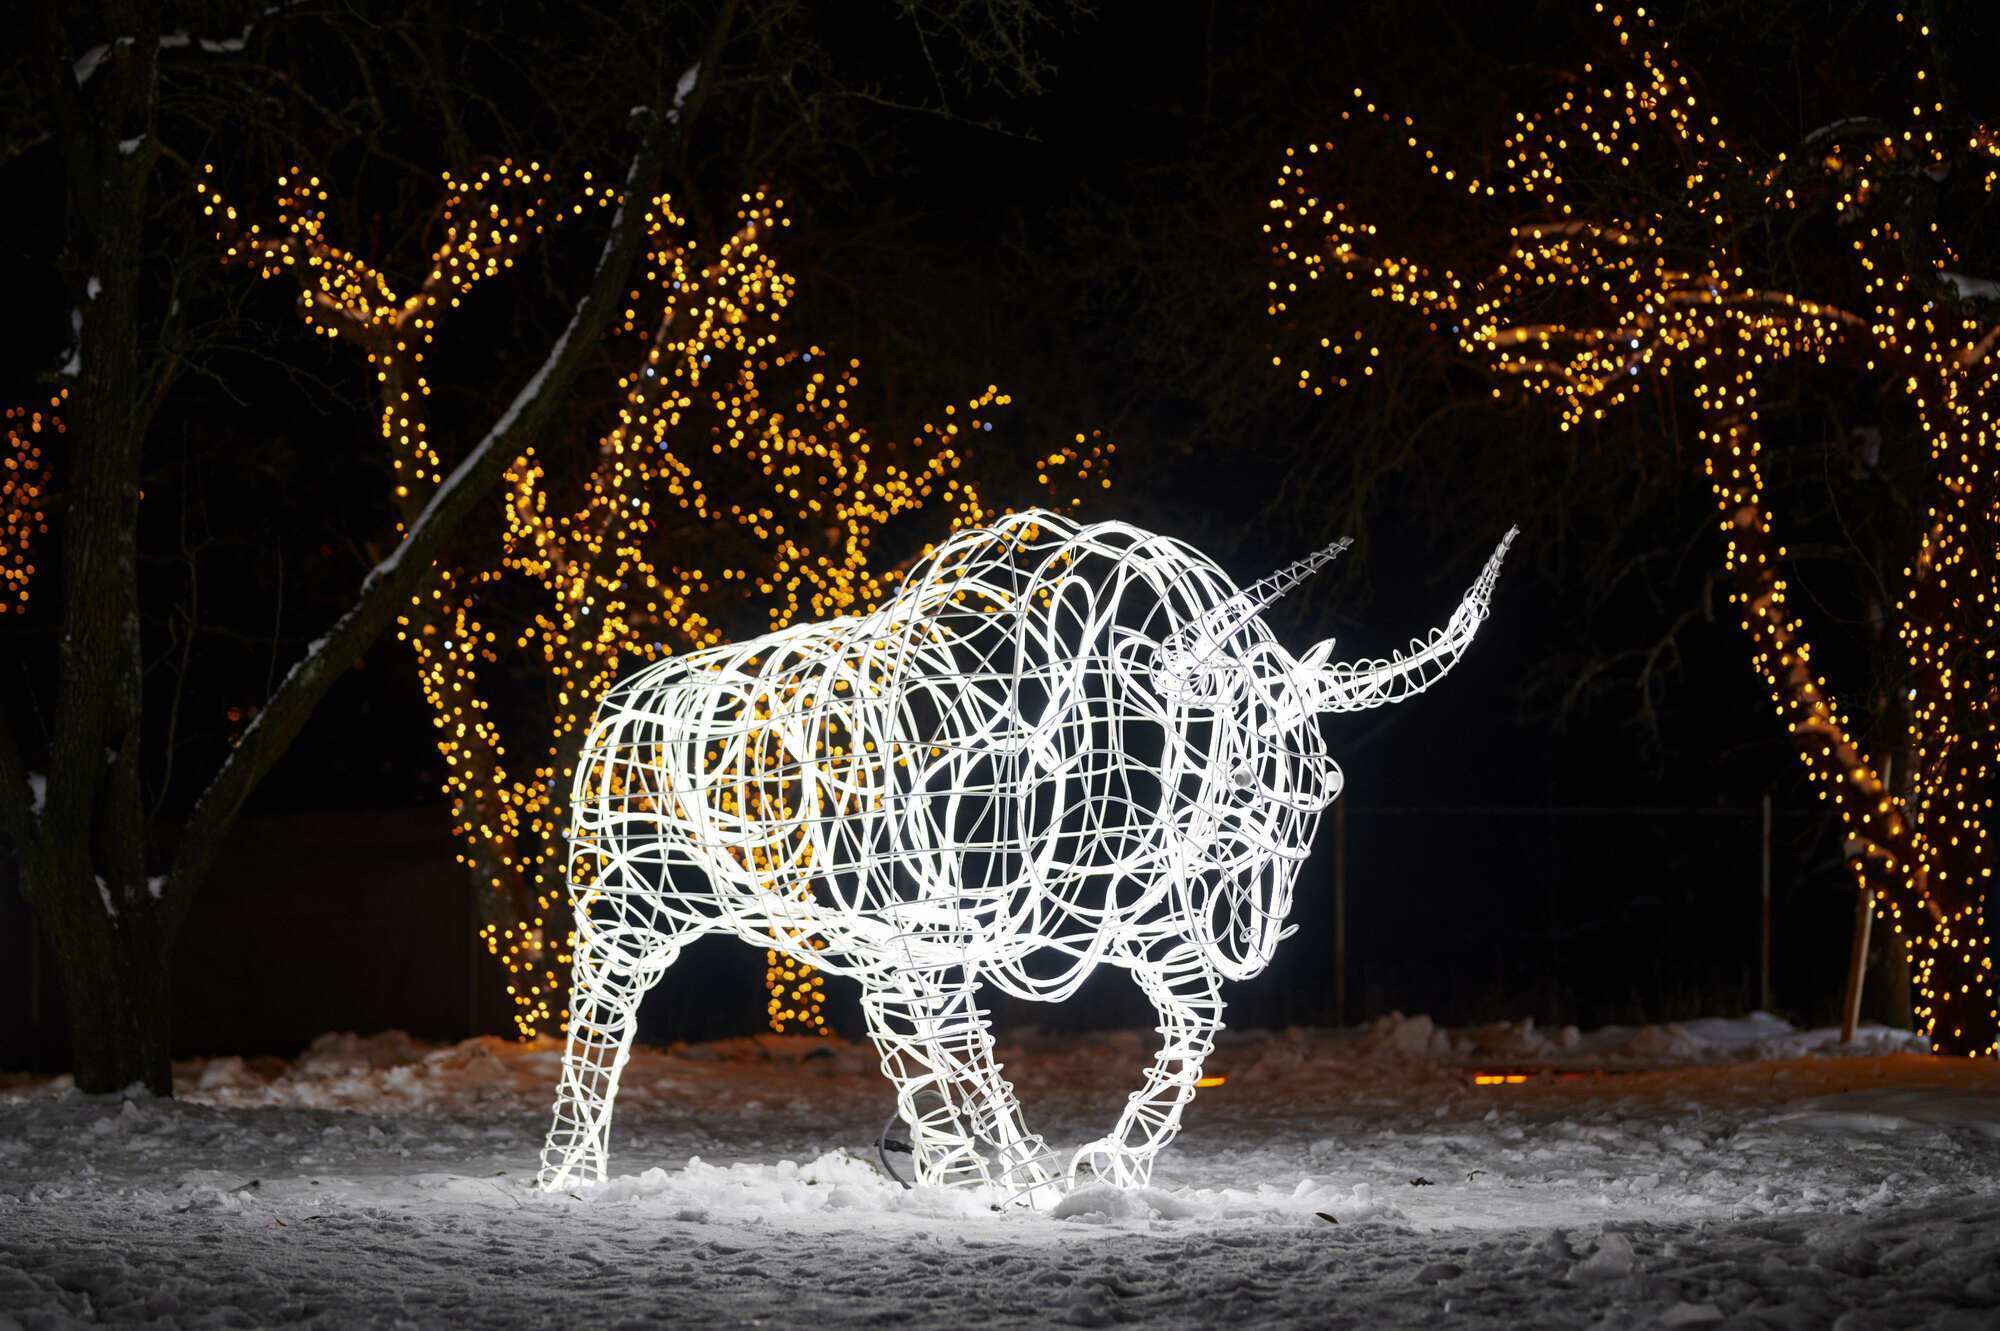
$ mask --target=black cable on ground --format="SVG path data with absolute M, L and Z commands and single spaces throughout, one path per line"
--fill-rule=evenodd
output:
M 876 1142 L 878 1161 L 883 1172 L 898 1183 L 906 1190 L 912 1190 L 913 1184 L 904 1178 L 889 1164 L 888 1153 L 892 1151 L 913 1155 L 913 1147 L 909 1142 L 891 1139 L 889 1135 L 890 1129 L 900 1120 L 900 1110 L 892 1112 L 885 1122 Z

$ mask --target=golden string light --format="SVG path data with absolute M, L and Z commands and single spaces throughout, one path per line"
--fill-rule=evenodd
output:
M 1856 871 L 1912 960 L 1919 1027 L 1942 1053 L 2000 1053 L 2000 1030 L 1985 909 L 2000 680 L 1994 665 L 2000 582 L 2000 490 L 1996 490 L 1996 326 L 1976 313 L 2000 288 L 1956 274 L 1957 255 L 1935 224 L 1882 220 L 1948 174 L 1959 152 L 1980 165 L 1986 196 L 2000 178 L 2000 138 L 1984 126 L 1950 130 L 1926 70 L 1915 73 L 1919 99 L 1904 130 L 1833 127 L 1804 157 L 1754 171 L 1729 143 L 1640 7 L 1626 13 L 1600 3 L 1622 52 L 1620 73 L 1588 64 L 1548 111 L 1517 113 L 1490 180 L 1451 168 L 1399 118 L 1355 88 L 1345 125 L 1391 136 L 1438 182 L 1487 217 L 1498 255 L 1444 268 L 1386 251 L 1377 228 L 1342 199 L 1322 197 L 1313 173 L 1335 153 L 1332 142 L 1287 151 L 1264 229 L 1281 274 L 1269 282 L 1268 313 L 1287 319 L 1315 285 L 1338 278 L 1368 300 L 1402 306 L 1525 397 L 1553 399 L 1564 429 L 1589 423 L 1660 383 L 1685 382 L 1696 404 L 1703 474 L 1716 500 L 1724 564 L 1756 669 L 1820 799 L 1835 805 L 1850 836 L 1868 850 Z M 1848 364 L 1888 381 L 1912 402 L 1928 446 L 1934 494 L 1895 616 L 1909 670 L 1906 790 L 1893 790 L 1835 699 L 1793 603 L 1763 474 L 1758 384 L 1782 361 Z M 1794 211 L 1825 203 L 1852 237 L 1862 296 L 1854 311 L 1751 283 L 1738 241 L 1754 213 Z M 1318 339 L 1328 370 L 1299 366 L 1297 383 L 1318 394 L 1372 377 L 1382 351 L 1362 328 Z M 1615 187 L 1655 158 L 1673 165 L 1676 189 L 1667 201 L 1635 207 L 1642 191 Z
M 429 255 L 423 276 L 406 295 L 383 271 L 329 237 L 327 226 L 329 194 L 320 179 L 297 167 L 278 178 L 274 223 L 245 222 L 215 184 L 215 166 L 206 164 L 195 188 L 227 261 L 253 264 L 261 278 L 294 283 L 300 294 L 297 312 L 311 330 L 357 347 L 365 355 L 376 380 L 379 436 L 389 457 L 398 531 L 418 514 L 442 481 L 442 467 L 427 430 L 431 386 L 424 367 L 442 321 L 482 282 L 509 270 L 522 250 L 555 217 L 580 215 L 586 208 L 615 206 L 615 192 L 597 188 L 586 174 L 582 197 L 562 210 L 551 210 L 546 197 L 553 177 L 536 162 L 520 167 L 508 159 L 462 179 L 446 171 L 436 221 L 440 239 Z M 435 630 L 445 606 L 440 590 L 466 576 L 440 565 L 400 620 L 405 637 Z M 492 838 L 491 823 L 459 817 L 455 830 L 472 844 L 461 860 L 484 870 L 480 852 Z M 499 882 L 499 872 L 482 874 L 481 883 Z
M 65 428 L 60 412 L 67 400 L 67 387 L 52 395 L 43 407 L 9 407 L 4 414 L 6 449 L 0 456 L 0 615 L 25 613 L 30 597 L 30 586 L 37 570 L 34 553 L 35 544 L 48 533 L 47 516 L 43 506 L 49 463 L 43 451 L 43 438 L 63 435 Z
M 768 627 L 867 610 L 899 585 L 898 568 L 878 565 L 877 539 L 926 508 L 944 510 L 936 538 L 995 517 L 969 462 L 1008 396 L 995 387 L 943 410 L 909 442 L 880 442 L 852 416 L 860 365 L 780 335 L 797 281 L 779 266 L 768 241 L 790 224 L 781 201 L 761 191 L 742 195 L 734 232 L 709 253 L 661 196 L 647 212 L 648 253 L 616 331 L 645 345 L 642 364 L 619 380 L 616 420 L 579 459 L 573 444 L 527 452 L 507 471 L 503 530 L 492 560 L 476 567 L 438 568 L 401 623 L 436 727 L 462 860 L 488 895 L 481 941 L 505 969 L 517 1028 L 525 1037 L 563 1029 L 571 937 L 564 891 L 566 803 L 584 725 L 598 696 L 636 663 L 682 648 L 714 646 L 754 615 Z M 255 256 L 263 275 L 298 280 L 306 320 L 365 346 L 382 384 L 382 433 L 399 465 L 399 499 L 413 515 L 440 470 L 423 429 L 421 358 L 439 316 L 476 282 L 507 268 L 525 238 L 541 229 L 547 173 L 504 166 L 469 183 L 447 180 L 446 237 L 419 296 L 399 299 L 386 279 L 323 239 L 325 195 L 311 178 L 280 200 L 280 233 L 226 231 L 229 257 Z M 1112 445 L 1091 434 L 1037 458 L 1038 501 L 1066 507 L 1106 480 Z M 771 1026 L 825 1033 L 822 976 L 774 947 L 766 954 Z M 492 697 L 524 674 L 548 706 L 518 766 Z M 586 180 L 583 207 L 620 201 Z M 210 211 L 236 221 L 212 186 L 204 191 Z
M 420 510 L 442 478 L 441 462 L 428 435 L 426 404 L 432 390 L 423 366 L 441 319 L 483 281 L 511 269 L 519 252 L 545 229 L 550 175 L 537 163 L 501 162 L 463 180 L 446 171 L 437 222 L 441 236 L 422 279 L 406 296 L 375 266 L 326 237 L 328 193 L 321 180 L 297 167 L 278 178 L 274 225 L 241 225 L 237 212 L 214 184 L 214 164 L 205 164 L 196 188 L 227 260 L 255 264 L 261 278 L 291 281 L 300 288 L 299 314 L 313 331 L 359 346 L 376 373 L 380 436 L 390 455 L 400 527 Z M 610 193 L 590 187 L 586 175 L 585 199 L 599 206 L 610 203 Z M 587 203 L 579 200 L 570 209 L 581 213 Z

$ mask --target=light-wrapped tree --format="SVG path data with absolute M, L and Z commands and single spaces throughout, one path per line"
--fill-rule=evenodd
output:
M 0 830 L 65 994 L 77 1085 L 88 1091 L 171 1086 L 169 1014 L 175 942 L 236 818 L 334 687 L 409 610 L 468 521 L 492 516 L 491 494 L 530 443 L 570 428 L 569 402 L 634 288 L 649 206 L 669 172 L 685 187 L 753 157 L 775 170 L 799 152 L 820 167 L 887 92 L 875 51 L 852 65 L 868 83 L 865 99 L 809 14 L 761 13 L 753 26 L 734 0 L 665 13 L 653 5 L 568 10 L 529 20 L 505 6 L 453 13 L 276 6 L 216 35 L 184 27 L 155 0 L 109 0 L 101 6 L 31 6 L 17 78 L 0 81 L 12 117 L 0 161 L 55 243 L 23 268 L 59 274 L 64 305 L 18 321 L 37 350 L 16 369 L 68 390 L 45 541 L 33 503 L 3 538 L 23 577 L 35 541 L 32 608 L 8 639 L 37 645 L 0 707 Z M 320 327 L 377 357 L 379 425 L 395 462 L 395 521 L 374 532 L 342 531 L 366 557 L 287 670 L 276 643 L 239 679 L 199 664 L 186 645 L 220 635 L 194 618 L 197 559 L 180 599 L 157 584 L 140 595 L 141 564 L 155 556 L 166 440 L 224 436 L 186 385 L 203 380 L 229 397 L 227 357 L 269 354 L 189 258 L 207 246 L 200 209 L 160 203 L 194 197 L 188 166 L 225 144 L 232 164 L 328 159 L 385 204 L 415 161 L 473 161 L 479 143 L 527 141 L 621 146 L 631 165 L 586 193 L 593 224 L 569 243 L 597 256 L 552 254 L 546 288 L 567 293 L 546 321 L 532 295 L 509 314 L 510 346 L 493 339 L 498 369 L 432 437 L 424 409 L 426 341 L 467 282 L 482 280 L 534 234 L 524 207 L 544 182 L 538 170 L 460 181 L 459 236 L 404 290 L 350 266 L 356 285 L 310 279 L 303 302 Z M 927 52 L 955 46 L 969 75 L 1008 90 L 1034 90 L 1048 63 L 1024 37 L 1055 20 L 1032 6 L 901 6 L 898 21 Z M 229 730 L 204 724 L 193 741 L 177 725 L 187 690 L 228 699 Z M 318 224 L 279 227 L 262 259 L 308 264 Z M 404 208 L 386 204 L 387 231 L 357 248 L 395 268 Z M 310 220 L 324 199 L 288 185 L 287 209 Z M 277 429 L 271 459 L 325 436 Z M 280 552 L 293 532 L 271 529 L 257 550 Z
M 1717 505 L 1722 560 L 1755 668 L 1809 776 L 1865 851 L 1856 871 L 1911 955 L 1918 1025 L 1940 1052 L 1992 1056 L 2000 1036 L 1985 899 L 1990 870 L 1991 783 L 2000 754 L 1995 612 L 2000 603 L 2000 450 L 1994 285 L 1966 279 L 1936 220 L 1946 184 L 1967 189 L 1988 209 L 2000 167 L 2000 143 L 1985 127 L 1950 122 L 1925 70 L 1906 126 L 1856 119 L 1815 135 L 1804 153 L 1754 165 L 1726 138 L 1642 10 L 1609 16 L 1620 52 L 1609 67 L 1587 65 L 1549 110 L 1517 115 L 1488 176 L 1458 170 L 1358 88 L 1347 132 L 1391 137 L 1456 201 L 1446 215 L 1468 248 L 1437 259 L 1409 255 L 1325 183 L 1345 145 L 1326 143 L 1287 153 L 1266 227 L 1280 272 L 1269 284 L 1269 313 L 1288 322 L 1324 318 L 1308 304 L 1333 290 L 1407 308 L 1508 389 L 1556 404 L 1565 429 L 1588 423 L 1660 385 L 1686 389 L 1696 409 L 1694 455 Z M 1903 657 L 1904 781 L 1894 785 L 1828 684 L 1792 595 L 1791 562 L 1768 502 L 1759 396 L 1787 361 L 1848 365 L 1906 396 L 1928 445 L 1930 497 L 1915 531 L 1894 617 Z M 1828 214 L 1851 275 L 1830 299 L 1785 289 L 1757 245 L 1767 219 L 1805 220 Z M 1320 358 L 1294 366 L 1301 387 L 1347 386 L 1373 373 L 1374 339 L 1359 329 L 1318 336 Z
M 709 254 L 664 204 L 647 218 L 648 250 L 618 327 L 645 347 L 643 362 L 619 381 L 616 420 L 588 447 L 533 448 L 511 465 L 498 544 L 437 570 L 401 619 L 437 729 L 460 854 L 481 894 L 483 943 L 504 968 L 522 1035 L 561 1029 L 569 954 L 562 832 L 581 728 L 596 697 L 635 663 L 680 646 L 709 646 L 749 621 L 761 628 L 869 608 L 898 582 L 877 539 L 920 510 L 937 510 L 921 529 L 934 540 L 991 518 L 972 443 L 1010 400 L 995 387 L 945 409 L 909 442 L 881 442 L 851 416 L 859 365 L 782 335 L 795 286 L 768 242 L 788 224 L 780 201 L 759 193 L 744 196 L 733 233 Z M 326 236 L 325 196 L 316 179 L 282 179 L 276 226 L 223 234 L 230 257 L 255 259 L 263 276 L 300 284 L 302 317 L 363 349 L 378 373 L 382 436 L 392 455 L 398 505 L 421 506 L 437 482 L 426 434 L 422 354 L 442 314 L 475 284 L 503 269 L 548 214 L 546 172 L 505 163 L 469 182 L 447 178 L 440 241 L 426 282 L 410 296 Z M 1082 436 L 1034 458 L 1038 503 L 1071 503 L 1103 478 L 1111 446 Z M 766 959 L 773 1028 L 825 1029 L 819 976 L 774 951 Z M 586 184 L 586 201 L 609 198 Z M 232 221 L 219 194 L 210 205 Z
M 363 353 L 376 375 L 380 437 L 390 459 L 399 531 L 415 518 L 443 480 L 440 460 L 429 434 L 428 409 L 431 387 L 423 366 L 442 319 L 482 282 L 512 268 L 528 240 L 545 229 L 551 176 L 535 162 L 522 168 L 505 160 L 463 181 L 446 172 L 436 221 L 440 236 L 422 279 L 404 295 L 389 274 L 333 241 L 327 233 L 328 193 L 319 178 L 296 167 L 278 179 L 273 225 L 244 224 L 215 181 L 215 166 L 206 165 L 196 187 L 228 261 L 255 264 L 261 277 L 296 282 L 300 291 L 298 312 L 312 330 L 353 345 Z M 615 195 L 586 185 L 588 199 L 602 207 L 611 204 Z

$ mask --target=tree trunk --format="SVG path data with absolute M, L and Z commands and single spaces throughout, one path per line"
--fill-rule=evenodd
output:
M 2000 1020 L 1996 1020 L 1995 983 L 1983 894 L 1972 894 L 1970 900 L 1925 899 L 1937 916 L 1919 918 L 1915 932 L 1905 929 L 1915 1001 L 1916 1029 L 1930 1038 L 1934 1054 L 1965 1057 L 1991 1057 L 2000 1038 Z M 1938 819 L 1929 836 L 1969 873 L 1977 873 L 1978 858 L 1965 852 L 1985 830 L 1975 815 Z
M 116 0 L 106 6 L 105 28 L 121 35 L 82 85 L 67 40 L 65 7 L 48 3 L 37 11 L 36 61 L 58 115 L 67 185 L 63 268 L 72 294 L 77 344 L 64 371 L 73 383 L 64 513 L 58 692 L 51 719 L 42 807 L 16 812 L 11 830 L 20 853 L 24 896 L 51 940 L 67 995 L 78 1088 L 101 1093 L 141 1082 L 160 1094 L 170 1090 L 163 936 L 172 932 L 167 904 L 148 884 L 145 859 L 145 802 L 141 774 L 141 655 L 137 547 L 141 448 L 157 381 L 139 343 L 142 240 L 158 146 L 154 136 L 159 14 L 147 0 Z M 20 775 L 20 757 L 11 729 L 0 739 L 7 776 Z
M 1909 951 L 1915 989 L 1915 1026 L 1941 1055 L 1991 1055 L 2000 1026 L 1996 1016 L 1990 939 L 1984 915 L 1991 800 L 1984 795 L 1993 736 L 1984 687 L 1969 692 L 1964 679 L 1983 658 L 1963 633 L 1969 610 L 1935 570 L 1952 533 L 1941 525 L 1931 529 L 1913 566 L 1911 589 L 1896 608 L 1910 666 L 1909 795 L 1898 797 L 1861 744 L 1816 669 L 1811 645 L 1789 604 L 1784 546 L 1774 537 L 1761 469 L 1753 359 L 1739 348 L 1734 359 L 1724 358 L 1723 390 L 1698 391 L 1707 471 L 1720 511 L 1733 598 L 1752 646 L 1752 663 L 1769 687 L 1818 795 L 1838 808 L 1849 835 L 1862 842 L 1873 862 L 1867 876 L 1897 938 Z
M 77 1088 L 88 1093 L 113 1093 L 140 1083 L 153 1094 L 170 1095 L 170 964 L 176 917 L 165 909 L 160 880 L 121 876 L 100 866 L 140 863 L 143 850 L 137 839 L 140 820 L 102 817 L 92 826 L 39 825 L 20 847 L 21 891 L 48 939 L 63 990 L 70 1036 L 71 1062 Z
M 77 1086 L 88 1092 L 117 1091 L 138 1081 L 163 1094 L 171 1090 L 169 971 L 174 938 L 240 807 L 302 728 L 341 671 L 370 647 L 408 603 L 444 543 L 500 480 L 508 463 L 549 429 L 616 311 L 644 242 L 645 218 L 663 168 L 669 121 L 663 109 L 650 112 L 592 283 L 540 369 L 435 493 L 401 546 L 368 575 L 351 607 L 288 673 L 185 818 L 165 874 L 149 874 L 141 761 L 142 681 L 137 550 L 141 448 L 168 369 L 141 351 L 141 261 L 151 173 L 161 151 L 153 130 L 160 15 L 151 0 L 107 0 L 103 30 L 118 34 L 82 84 L 68 34 L 69 7 L 48 0 L 36 9 L 36 64 L 57 115 L 66 168 L 67 239 L 64 266 L 74 298 L 78 344 L 65 371 L 73 383 L 61 560 L 58 692 L 49 720 L 44 758 L 27 752 L 0 696 L 0 827 L 20 853 L 24 898 L 53 945 L 68 1000 Z
M 132 910 L 115 917 L 105 913 L 97 923 L 81 920 L 49 931 L 68 1010 L 72 1066 L 77 1088 L 92 1093 L 115 1092 L 139 1083 L 158 1096 L 171 1094 L 170 1043 L 170 942 L 155 910 Z M 90 890 L 71 888 L 68 895 L 81 896 Z
M 1990 857 L 1987 822 L 1992 813 L 1990 786 L 1996 737 L 1990 701 L 1996 685 L 1986 638 L 1992 614 L 1975 603 L 1991 581 L 1979 577 L 1980 551 L 1990 560 L 1996 533 L 1989 521 L 1993 497 L 1973 478 L 1949 478 L 1943 488 L 1957 502 L 1927 530 L 1909 569 L 1909 586 L 1899 604 L 1899 631 L 1908 655 L 1910 782 L 1920 926 L 1911 958 L 1918 1028 L 1930 1037 L 1935 1052 L 1961 1056 L 1993 1055 L 1999 1031 L 1985 909 Z M 1963 424 L 1933 434 L 1934 457 L 1939 439 L 1974 456 L 1979 443 L 1958 433 Z

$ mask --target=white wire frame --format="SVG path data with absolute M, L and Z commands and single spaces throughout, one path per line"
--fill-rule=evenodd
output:
M 1389 659 L 1328 666 L 1331 639 L 1295 658 L 1275 641 L 1258 612 L 1345 548 L 1344 540 L 1243 591 L 1212 561 L 1182 542 L 1115 522 L 1087 525 L 1032 510 L 952 537 L 916 566 L 895 596 L 871 614 L 806 625 L 652 664 L 608 692 L 588 733 L 573 788 L 570 868 L 576 927 L 568 1041 L 539 1180 L 548 1189 L 605 1178 L 612 1108 L 643 996 L 694 937 L 721 932 L 860 982 L 866 1024 L 909 1130 L 919 1184 L 983 1188 L 996 1201 L 1046 1208 L 1081 1180 L 1141 1186 L 1178 1126 L 1222 1024 L 1221 982 L 1261 972 L 1284 934 L 1295 875 L 1343 778 L 1321 739 L 1317 715 L 1383 706 L 1430 688 L 1463 654 L 1487 613 L 1510 531 L 1446 626 Z M 1127 969 L 1158 1013 L 1159 1049 L 1112 1130 L 1061 1160 L 1027 1126 L 978 997 L 982 984 L 1031 1001 L 1063 1001 L 1102 963 Z

